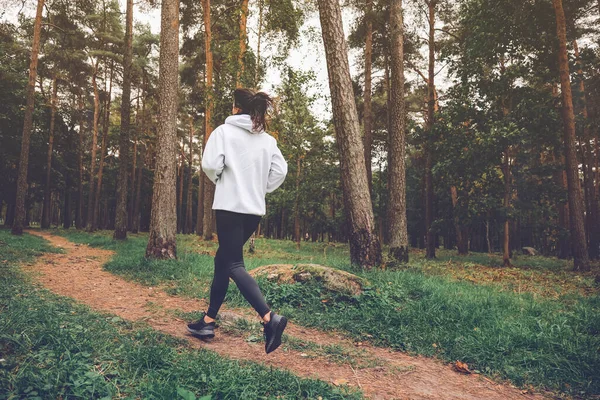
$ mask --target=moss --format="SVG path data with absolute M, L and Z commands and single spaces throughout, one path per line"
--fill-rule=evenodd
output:
M 313 280 L 321 282 L 327 289 L 338 292 L 351 295 L 358 295 L 362 293 L 364 287 L 370 284 L 365 279 L 345 271 L 339 270 L 316 264 L 299 264 L 295 265 L 289 264 L 276 264 L 258 267 L 250 272 L 253 276 L 267 276 L 267 279 L 281 283 L 305 282 Z

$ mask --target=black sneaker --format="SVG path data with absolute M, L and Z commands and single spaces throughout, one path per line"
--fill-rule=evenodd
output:
M 263 323 L 263 328 L 265 340 L 265 350 L 267 354 L 268 354 L 277 349 L 281 344 L 281 340 L 283 332 L 287 324 L 287 318 L 276 314 L 271 311 L 271 317 L 269 323 Z
M 187 327 L 188 331 L 194 335 L 203 339 L 206 338 L 212 338 L 215 336 L 214 332 L 215 326 L 215 322 L 208 323 L 204 322 L 204 316 L 207 314 L 203 314 L 201 318 L 197 322 L 188 324 Z

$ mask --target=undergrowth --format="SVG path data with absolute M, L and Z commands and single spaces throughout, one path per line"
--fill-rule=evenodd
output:
M 352 271 L 348 263 L 347 246 L 303 243 L 299 251 L 292 242 L 257 240 L 257 251 L 253 254 L 245 253 L 247 269 L 276 262 L 288 264 L 314 262 L 354 272 L 368 280 L 372 286 L 360 296 L 348 296 L 328 291 L 318 284 L 275 284 L 260 278 L 259 283 L 270 305 L 290 317 L 294 323 L 345 332 L 354 339 L 413 353 L 437 357 L 445 360 L 466 362 L 475 370 L 494 378 L 508 379 L 520 387 L 535 386 L 577 395 L 600 394 L 600 299 L 590 277 L 569 273 L 569 263 L 560 260 L 521 256 L 517 259 L 520 265 L 511 269 L 496 268 L 494 256 L 476 254 L 460 258 L 440 250 L 438 260 L 425 260 L 421 255 L 411 252 L 412 260 L 404 270 Z M 179 235 L 178 261 L 161 262 L 147 261 L 143 257 L 146 240 L 143 234 L 117 245 L 106 234 L 97 234 L 95 239 L 83 233 L 62 232 L 73 240 L 109 247 L 116 246 L 117 255 L 106 265 L 107 269 L 145 283 L 166 285 L 170 292 L 190 296 L 206 297 L 212 274 L 215 243 L 202 241 L 193 235 Z M 233 305 L 247 307 L 235 285 L 231 285 L 226 301 Z
M 25 235 L 20 239 L 0 231 L 0 240 L 11 248 L 11 258 L 0 269 L 0 399 L 100 398 L 155 399 L 236 399 L 240 398 L 267 399 L 325 398 L 330 399 L 359 399 L 361 395 L 317 380 L 301 379 L 290 373 L 249 362 L 233 361 L 206 350 L 194 350 L 185 346 L 185 342 L 157 332 L 141 324 L 132 324 L 114 316 L 96 313 L 68 299 L 54 295 L 29 283 L 15 263 L 30 261 L 36 253 L 50 249 L 42 239 Z M 8 255 L 3 246 L 0 253 L 3 257 Z M 26 241 L 29 246 L 19 246 L 20 241 Z

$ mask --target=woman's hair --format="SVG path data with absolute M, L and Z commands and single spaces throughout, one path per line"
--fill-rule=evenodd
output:
M 240 109 L 242 114 L 249 114 L 253 123 L 253 131 L 262 131 L 267 129 L 266 116 L 272 107 L 273 101 L 269 95 L 263 92 L 255 92 L 246 88 L 239 88 L 234 90 L 234 106 Z

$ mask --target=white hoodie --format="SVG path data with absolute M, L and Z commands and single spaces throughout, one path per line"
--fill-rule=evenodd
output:
M 216 210 L 225 210 L 245 214 L 262 215 L 266 214 L 265 199 L 266 193 L 271 193 L 282 184 L 287 173 L 287 165 L 277 145 L 276 139 L 264 131 L 259 132 L 252 130 L 252 121 L 248 114 L 228 116 L 225 123 L 214 130 L 207 141 L 203 154 L 202 163 L 202 168 L 210 180 L 217 185 L 212 208 Z

